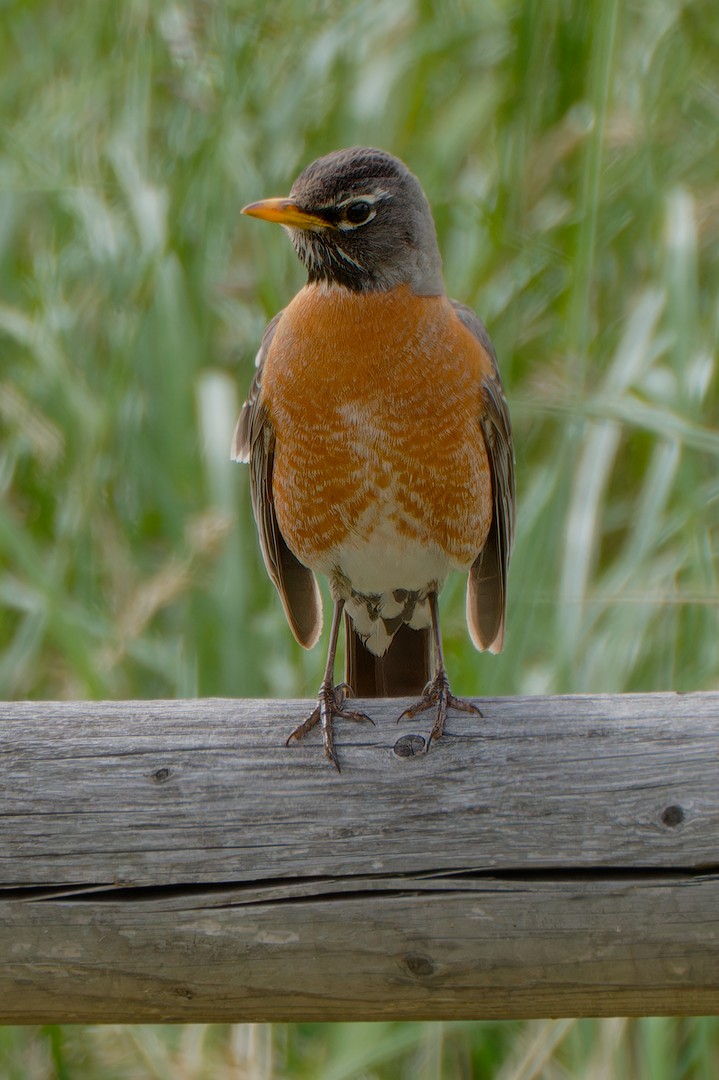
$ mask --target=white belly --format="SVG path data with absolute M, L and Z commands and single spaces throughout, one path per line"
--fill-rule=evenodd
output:
M 390 622 L 405 614 L 408 625 L 415 629 L 429 627 L 431 623 L 427 592 L 440 591 L 452 566 L 437 546 L 409 537 L 397 529 L 390 517 L 380 514 L 370 532 L 363 530 L 333 552 L 333 565 L 322 568 L 332 581 L 333 591 L 341 596 L 360 636 L 365 639 L 370 652 L 382 656 L 391 642 L 393 634 L 388 630 L 385 620 Z

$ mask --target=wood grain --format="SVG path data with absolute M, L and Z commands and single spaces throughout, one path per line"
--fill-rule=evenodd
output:
M 338 776 L 323 758 L 318 737 L 285 749 L 284 737 L 309 709 L 309 703 L 232 700 L 0 704 L 0 1020 L 7 1023 L 505 1017 L 719 1012 L 719 693 L 483 699 L 484 718 L 452 716 L 448 735 L 427 754 L 400 755 L 420 744 L 432 721 L 394 724 L 404 702 L 367 702 L 377 726 L 344 724 L 336 733 L 343 773 Z

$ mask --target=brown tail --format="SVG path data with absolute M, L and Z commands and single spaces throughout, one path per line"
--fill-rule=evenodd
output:
M 431 662 L 431 638 L 429 629 L 415 630 L 403 623 L 397 631 L 387 652 L 381 657 L 377 657 L 368 650 L 356 632 L 349 617 L 345 613 L 346 651 L 345 677 L 355 697 L 396 697 L 420 695 L 430 678 Z

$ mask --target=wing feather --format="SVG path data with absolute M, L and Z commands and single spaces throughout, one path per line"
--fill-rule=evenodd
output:
M 298 560 L 288 547 L 280 530 L 275 511 L 272 485 L 275 445 L 275 433 L 262 398 L 262 379 L 264 363 L 281 317 L 282 311 L 267 325 L 256 361 L 257 369 L 246 400 L 242 408 L 233 439 L 232 459 L 250 464 L 251 500 L 265 566 L 279 594 L 288 622 L 298 643 L 307 649 L 316 644 L 322 630 L 322 607 L 320 591 L 313 573 Z
M 492 371 L 481 380 L 482 410 L 478 422 L 487 448 L 492 483 L 493 513 L 491 526 L 484 546 L 470 569 L 467 592 L 467 621 L 472 640 L 478 649 L 499 652 L 503 647 L 506 609 L 507 574 L 515 527 L 515 467 L 510 417 L 499 373 L 495 351 L 482 320 L 468 307 L 454 303 L 458 316 L 485 349 L 492 363 Z

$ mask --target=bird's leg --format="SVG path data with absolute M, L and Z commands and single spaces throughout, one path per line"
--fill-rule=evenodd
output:
M 432 625 L 432 632 L 436 662 L 436 675 L 427 685 L 420 700 L 401 714 L 398 720 L 407 717 L 412 718 L 432 708 L 436 709 L 435 722 L 427 742 L 428 750 L 433 740 L 439 739 L 443 733 L 447 714 L 449 708 L 481 716 L 481 711 L 474 705 L 453 695 L 450 690 L 448 678 L 444 664 L 439 617 L 438 597 L 436 592 L 430 592 L 428 596 Z
M 326 667 L 323 680 L 319 689 L 317 705 L 309 717 L 294 729 L 286 741 L 286 745 L 303 737 L 319 722 L 322 729 L 325 755 L 340 772 L 340 767 L 334 747 L 333 730 L 333 721 L 337 718 L 373 722 L 369 716 L 362 712 L 350 710 L 344 707 L 348 689 L 346 684 L 334 685 L 334 669 L 338 635 L 344 607 L 344 599 L 335 600 Z

